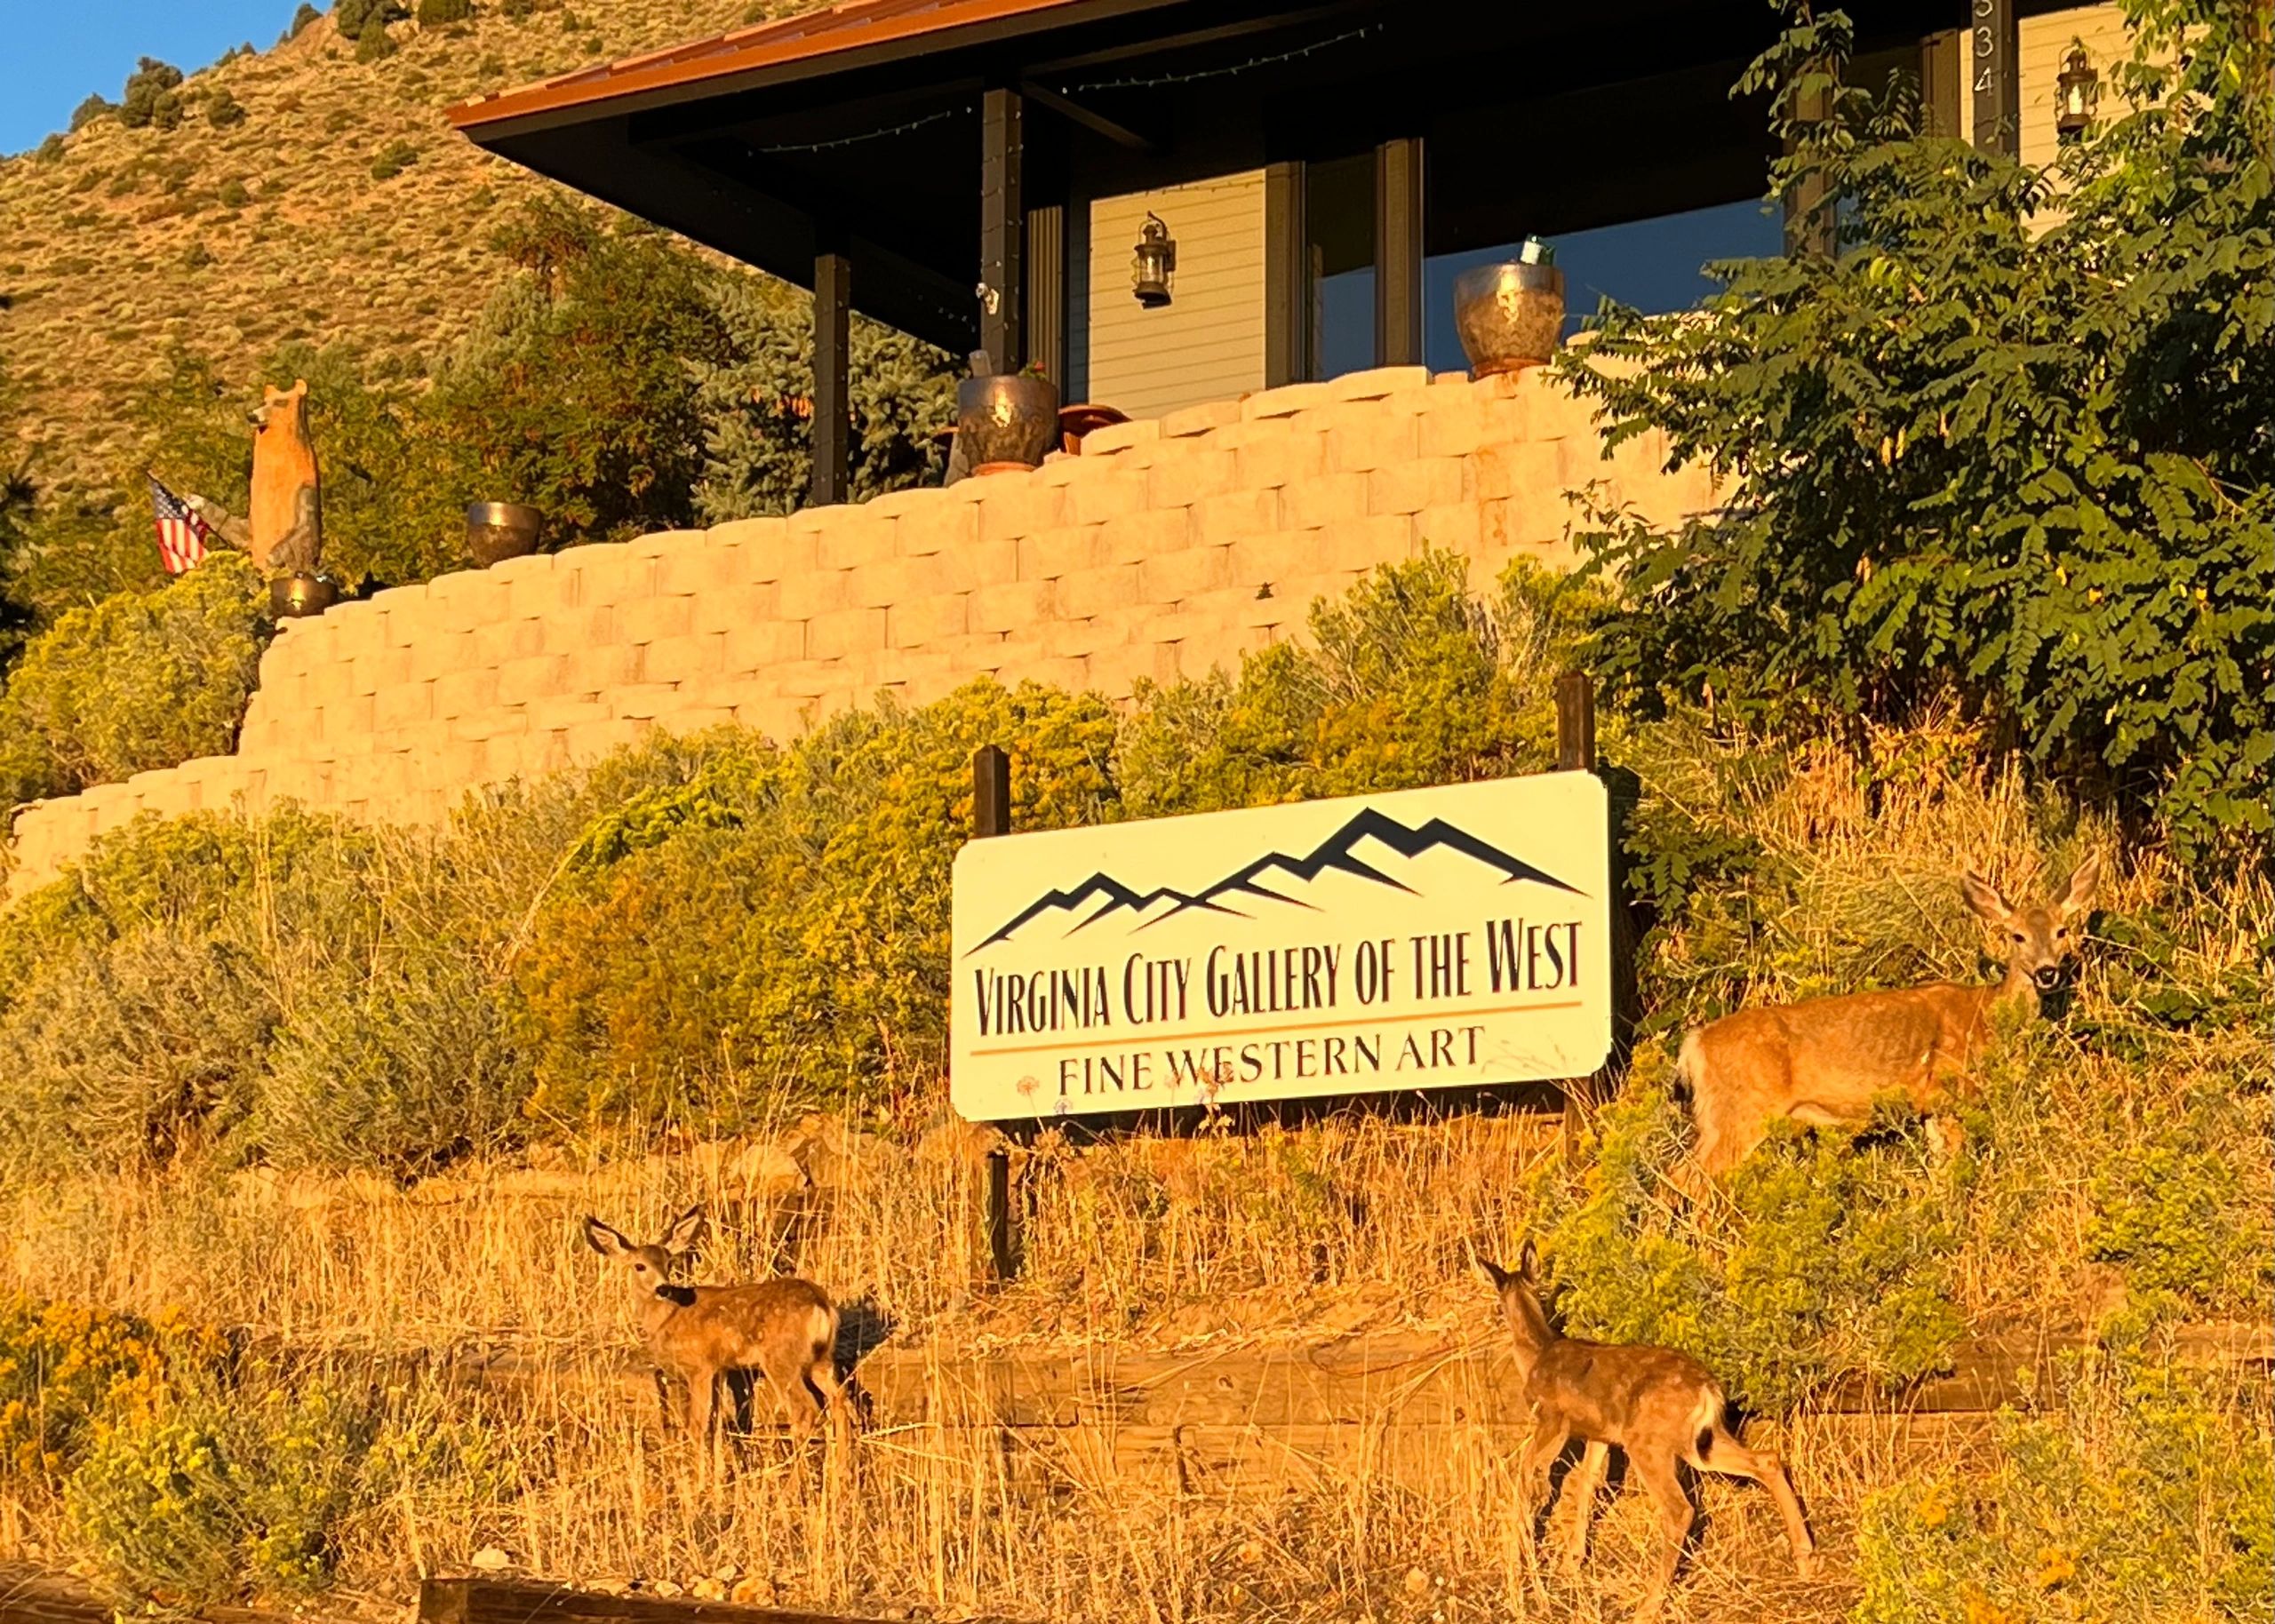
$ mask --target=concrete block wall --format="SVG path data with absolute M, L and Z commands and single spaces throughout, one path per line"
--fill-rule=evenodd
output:
M 1340 593 L 1371 569 L 1434 546 L 1466 553 L 1481 586 L 1516 555 L 1569 565 L 1569 491 L 1600 481 L 1610 496 L 1667 523 L 1712 501 L 1703 473 L 1664 474 L 1664 445 L 1648 434 L 1606 459 L 1585 409 L 1539 372 L 1480 381 L 1397 367 L 1275 389 L 1101 430 L 1039 469 L 836 506 L 520 559 L 387 592 L 285 626 L 267 651 L 235 752 L 25 808 L 14 823 L 12 892 L 43 883 L 99 835 L 139 816 L 295 800 L 379 823 L 436 820 L 470 789 L 590 762 L 659 728 L 685 732 L 730 720 L 787 740 L 831 712 L 889 692 L 922 705 L 983 673 L 1128 697 L 1138 679 L 1193 677 L 1303 630 L 1313 601 Z

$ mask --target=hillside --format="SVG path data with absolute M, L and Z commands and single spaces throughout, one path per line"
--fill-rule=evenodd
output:
M 770 9 L 746 0 L 483 0 L 473 21 L 440 28 L 394 25 L 395 53 L 366 63 L 324 15 L 281 44 L 195 72 L 180 89 L 186 116 L 170 131 L 100 116 L 47 149 L 0 163 L 0 357 L 21 396 L 7 432 L 32 452 L 34 477 L 48 487 L 103 482 L 132 454 L 132 405 L 137 387 L 160 374 L 175 343 L 208 354 L 233 384 L 251 386 L 263 354 L 287 339 L 350 343 L 387 370 L 411 374 L 464 332 L 502 272 L 485 245 L 491 227 L 516 202 L 547 184 L 482 152 L 447 129 L 442 110 L 473 93 L 727 28 Z M 244 116 L 216 126 L 210 99 L 224 90 Z

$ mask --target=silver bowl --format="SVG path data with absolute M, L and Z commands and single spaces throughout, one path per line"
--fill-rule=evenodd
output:
M 476 502 L 467 508 L 467 548 L 476 565 L 484 569 L 509 558 L 525 555 L 535 551 L 542 519 L 539 509 L 521 503 Z

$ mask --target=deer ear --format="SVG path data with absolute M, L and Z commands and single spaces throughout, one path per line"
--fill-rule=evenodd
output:
M 1529 1285 L 1536 1283 L 1538 1278 L 1538 1261 L 1537 1248 L 1532 1241 L 1527 1240 L 1521 1254 L 1518 1271 L 1519 1277 Z
M 700 1204 L 690 1207 L 673 1220 L 667 1230 L 661 1244 L 668 1253 L 682 1254 L 692 1251 L 706 1232 L 706 1223 Z
M 2000 891 L 1975 869 L 1969 868 L 1962 876 L 1962 890 L 1969 908 L 1984 919 L 1995 925 L 2003 922 L 2011 916 L 2013 909 Z
M 2071 874 L 2063 896 L 2056 904 L 2059 912 L 2064 919 L 2080 916 L 2090 912 L 2096 893 L 2101 873 L 2101 860 L 2097 853 L 2087 856 Z
M 595 1252 L 611 1258 L 619 1257 L 632 1249 L 630 1242 L 621 1234 L 595 1217 L 588 1215 L 583 1220 L 583 1229 L 587 1241 Z
M 1497 1291 L 1505 1287 L 1512 1277 L 1491 1260 L 1481 1257 L 1477 1261 L 1481 1270 Z

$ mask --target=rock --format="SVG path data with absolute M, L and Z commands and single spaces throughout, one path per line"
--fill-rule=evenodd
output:
M 775 1598 L 775 1588 L 770 1580 L 762 1576 L 754 1575 L 743 1578 L 733 1584 L 728 1599 L 738 1605 L 763 1605 L 770 1604 Z
M 950 1116 L 938 1122 L 919 1138 L 914 1153 L 919 1161 L 953 1165 L 976 1166 L 984 1161 L 988 1153 L 1003 1144 L 1003 1134 L 992 1127 Z
M 791 1193 L 804 1189 L 809 1182 L 807 1170 L 786 1149 L 769 1142 L 748 1145 L 735 1156 L 725 1170 L 728 1182 L 738 1182 L 754 1196 L 770 1196 Z
M 486 1546 L 475 1552 L 468 1564 L 476 1572 L 493 1573 L 506 1571 L 514 1565 L 514 1559 L 508 1552 L 496 1546 Z
M 728 1587 L 716 1579 L 707 1577 L 697 1580 L 691 1588 L 691 1593 L 696 1599 L 703 1601 L 722 1601 L 727 1597 Z
M 739 1564 L 730 1561 L 714 1571 L 713 1577 L 724 1584 L 731 1585 L 743 1574 Z
M 684 1588 L 674 1581 L 667 1580 L 658 1580 L 648 1588 L 652 1595 L 663 1599 L 676 1599 L 685 1594 Z

